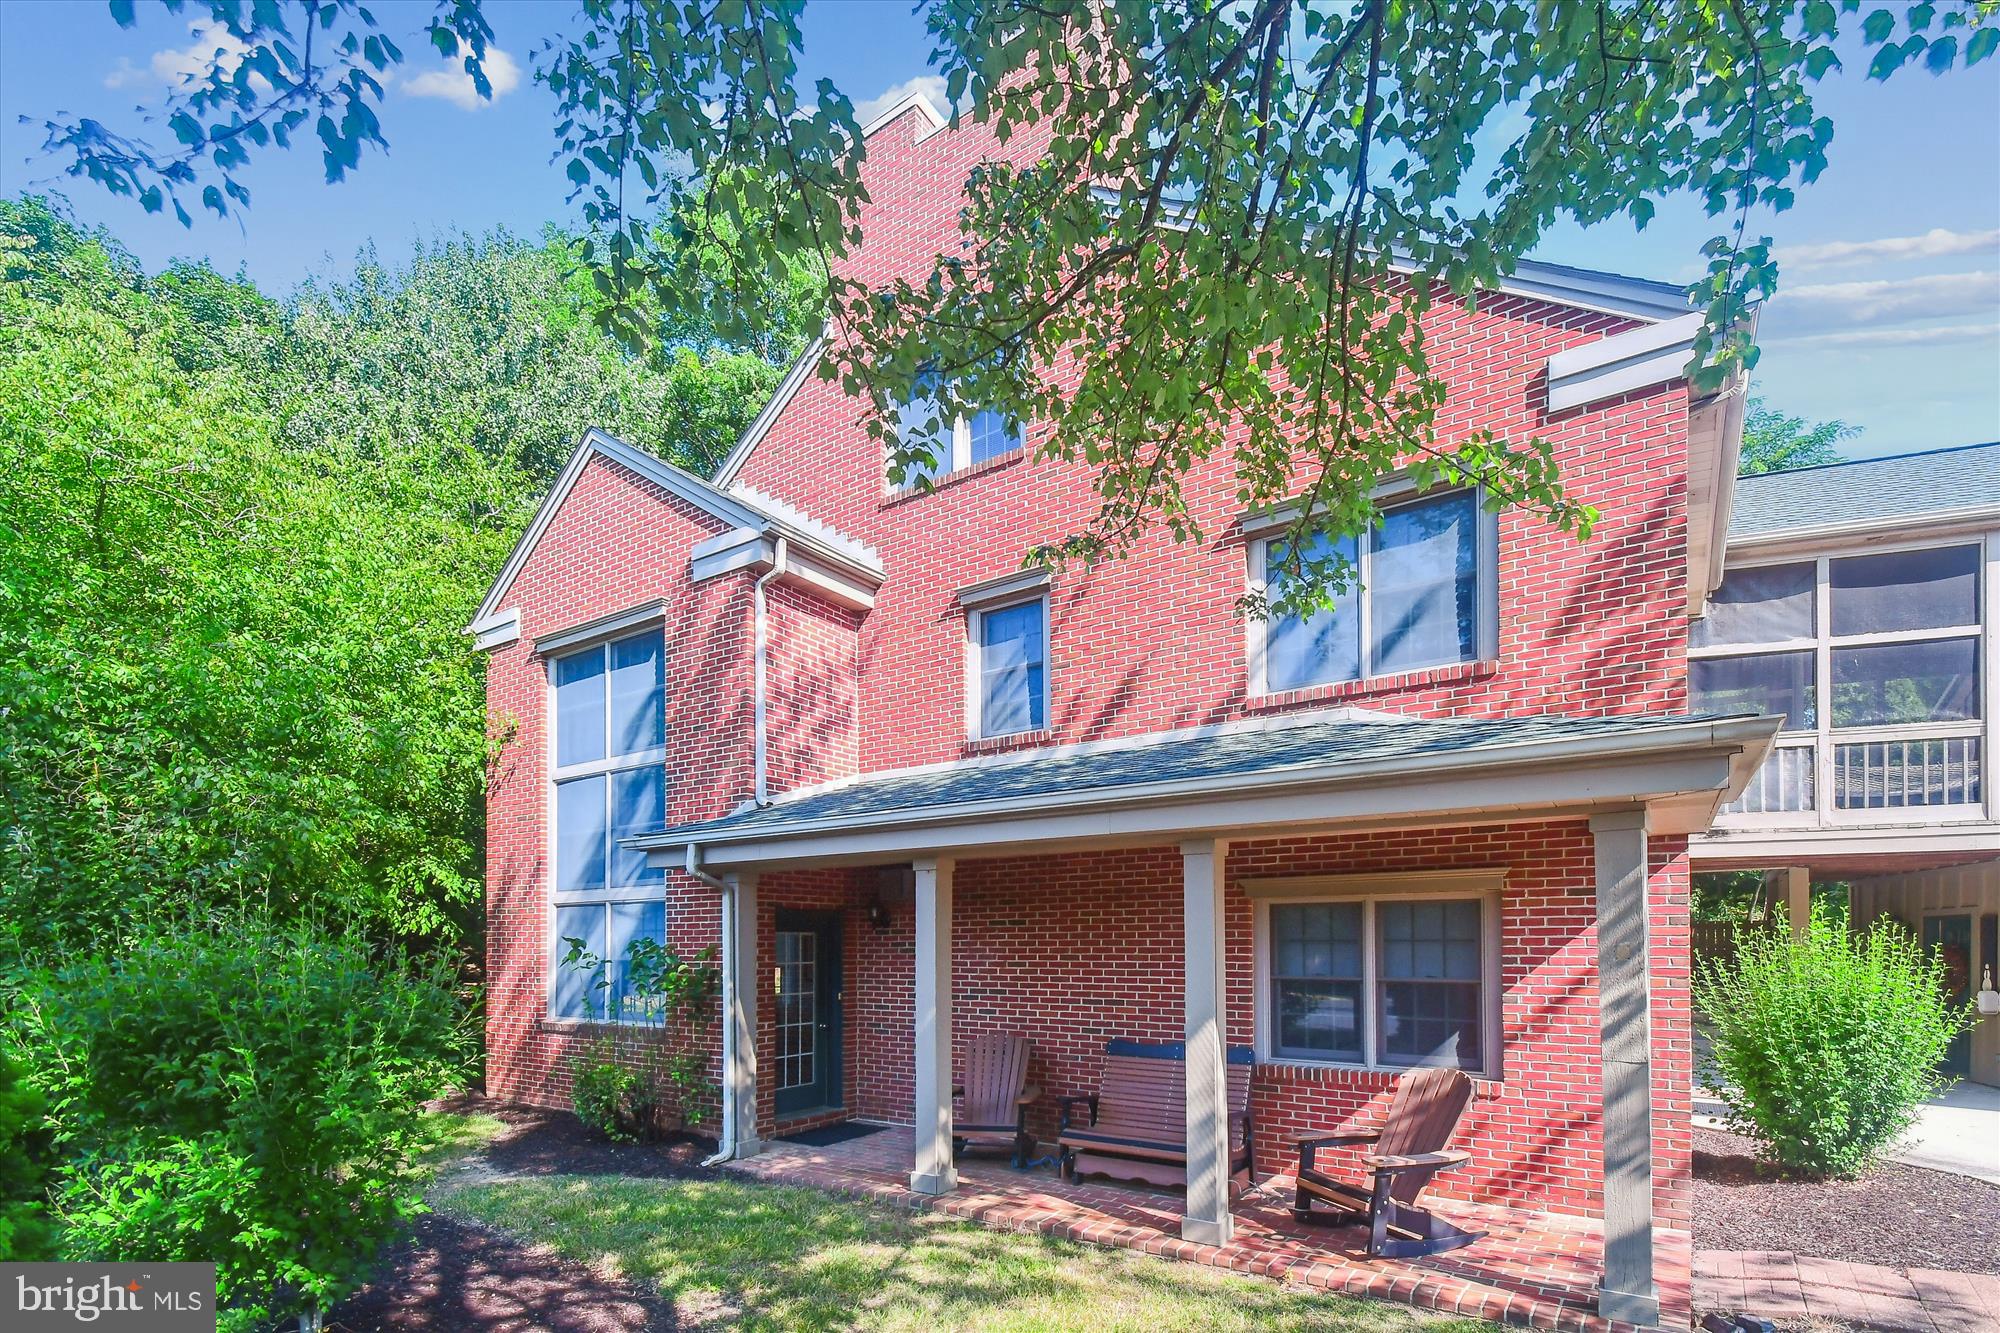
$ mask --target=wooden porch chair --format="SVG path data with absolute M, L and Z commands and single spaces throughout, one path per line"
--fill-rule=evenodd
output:
M 1035 1146 L 1026 1129 L 1027 1107 L 1040 1097 L 1039 1089 L 1027 1083 L 1031 1045 L 1025 1037 L 993 1033 L 973 1037 L 966 1050 L 963 1081 L 954 1086 L 953 1094 L 960 1104 L 954 1108 L 953 1145 L 954 1155 L 969 1145 L 1010 1148 L 1014 1168 L 1023 1169 Z
M 1379 1129 L 1332 1134 L 1310 1134 L 1299 1137 L 1294 1215 L 1302 1222 L 1349 1223 L 1357 1219 L 1369 1225 L 1368 1255 L 1404 1259 L 1458 1248 L 1481 1238 L 1486 1233 L 1465 1231 L 1418 1207 L 1416 1202 L 1434 1174 L 1469 1160 L 1470 1152 L 1446 1148 L 1473 1095 L 1472 1080 L 1461 1070 L 1439 1067 L 1413 1069 L 1401 1076 L 1385 1122 Z M 1314 1159 L 1318 1148 L 1372 1144 L 1375 1150 L 1360 1159 L 1372 1177 L 1366 1186 L 1334 1178 L 1318 1168 Z M 1330 1204 L 1334 1213 L 1314 1213 L 1315 1202 Z
M 1185 1185 L 1187 1156 L 1185 1043 L 1108 1040 L 1097 1093 L 1068 1095 L 1060 1099 L 1059 1162 L 1061 1177 L 1071 1182 L 1091 1173 L 1162 1187 Z M 1225 1055 L 1228 1161 L 1230 1176 L 1244 1171 L 1254 1180 L 1250 1097 L 1254 1055 L 1249 1047 L 1230 1047 Z

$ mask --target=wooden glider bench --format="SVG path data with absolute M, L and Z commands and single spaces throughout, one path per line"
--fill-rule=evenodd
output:
M 1156 1186 L 1186 1185 L 1187 1149 L 1185 1044 L 1116 1040 L 1108 1041 L 1097 1093 L 1065 1096 L 1060 1101 L 1059 1157 L 1063 1179 L 1073 1182 L 1088 1172 Z M 1249 1047 L 1231 1047 L 1226 1055 L 1229 1175 L 1253 1170 L 1250 1088 L 1254 1056 Z M 1084 1122 L 1078 1115 L 1087 1106 L 1090 1118 Z
M 1040 1097 L 1039 1089 L 1027 1083 L 1031 1046 L 1026 1038 L 1001 1034 L 982 1034 L 967 1044 L 964 1080 L 953 1087 L 953 1095 L 960 1103 L 953 1116 L 953 1155 L 970 1146 L 1009 1148 L 1015 1170 L 1024 1169 L 1035 1145 L 1026 1128 L 1027 1107 Z
M 1368 1254 L 1372 1257 L 1409 1258 L 1455 1249 L 1481 1239 L 1485 1233 L 1465 1231 L 1416 1206 L 1423 1189 L 1439 1171 L 1468 1161 L 1470 1152 L 1446 1148 L 1474 1092 L 1471 1078 L 1458 1069 L 1431 1067 L 1410 1070 L 1401 1077 L 1385 1121 L 1378 1130 L 1300 1136 L 1294 1214 L 1299 1221 L 1349 1224 L 1358 1220 L 1369 1226 Z M 1360 1159 L 1371 1175 L 1368 1186 L 1334 1178 L 1318 1168 L 1314 1157 L 1318 1148 L 1372 1144 L 1375 1150 Z M 1314 1213 L 1316 1201 L 1331 1205 L 1332 1213 Z

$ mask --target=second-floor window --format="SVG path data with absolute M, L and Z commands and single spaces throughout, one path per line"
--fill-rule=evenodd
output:
M 664 930 L 663 871 L 647 867 L 645 855 L 620 846 L 622 839 L 665 827 L 663 635 L 656 627 L 552 658 L 549 667 L 552 701 L 553 930 L 550 996 L 552 1017 L 616 1019 L 623 996 L 622 967 L 633 938 L 660 939 Z M 583 974 L 562 965 L 569 938 L 582 939 L 588 952 L 604 961 L 602 973 Z
M 933 451 L 934 461 L 928 465 L 919 464 L 907 468 L 898 487 L 913 487 L 926 479 L 934 480 L 978 465 L 1022 447 L 1025 438 L 1020 425 L 996 410 L 987 409 L 944 423 L 929 377 L 919 380 L 917 396 L 902 406 L 898 421 L 899 440 L 907 446 L 922 445 Z
M 970 610 L 970 636 L 973 658 L 970 734 L 975 738 L 989 738 L 1042 730 L 1046 724 L 1047 600 L 1039 595 L 1029 600 Z
M 1784 562 L 1731 569 L 1690 633 L 1690 682 L 1693 705 L 1704 712 L 1759 711 L 1785 719 L 1778 744 L 1759 777 L 1729 814 L 1771 814 L 1812 810 L 1861 811 L 1969 804 L 1981 800 L 1980 716 L 1981 552 L 1976 543 Z
M 1476 660 L 1485 654 L 1487 608 L 1493 576 L 1487 525 L 1475 492 L 1463 490 L 1385 506 L 1381 522 L 1359 542 L 1349 538 L 1336 547 L 1320 536 L 1304 558 L 1317 562 L 1339 554 L 1355 567 L 1358 580 L 1327 608 L 1309 615 L 1274 615 L 1252 631 L 1252 692 L 1277 693 Z M 1283 541 L 1273 538 L 1252 543 L 1252 581 L 1274 605 L 1283 596 L 1293 562 Z

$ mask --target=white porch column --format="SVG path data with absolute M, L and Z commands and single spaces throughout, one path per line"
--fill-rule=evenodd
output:
M 1223 1245 L 1231 1241 L 1233 1228 L 1229 1205 L 1228 1119 L 1224 1009 L 1224 928 L 1221 873 L 1227 845 L 1211 840 L 1182 842 L 1184 894 L 1186 1130 L 1187 1134 L 1186 1203 L 1181 1227 L 1183 1238 L 1200 1244 Z
M 1599 1314 L 1645 1327 L 1657 1324 L 1659 1311 L 1653 1259 L 1653 1189 L 1650 1000 L 1648 953 L 1647 828 L 1644 810 L 1595 815 L 1591 819 L 1595 857 L 1602 1080 L 1601 1084 L 1604 1175 L 1605 1255 Z
M 758 1121 L 756 1056 L 758 877 L 752 873 L 727 876 L 721 901 L 722 919 L 721 969 L 723 1020 L 722 1138 L 718 1155 L 733 1158 L 749 1157 L 763 1149 Z
M 1807 932 L 1811 908 L 1810 892 L 1811 888 L 1811 873 L 1808 867 L 1792 866 L 1783 870 L 1789 928 L 1794 938 L 1802 938 Z
M 952 1156 L 952 1119 L 951 930 L 954 863 L 949 859 L 918 859 L 914 864 L 916 921 L 914 1090 L 915 1094 L 915 1153 L 910 1185 L 918 1194 L 937 1195 L 952 1190 L 958 1182 Z

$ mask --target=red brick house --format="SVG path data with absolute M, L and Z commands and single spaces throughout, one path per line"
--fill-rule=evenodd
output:
M 1694 324 L 1676 288 L 1555 266 L 1530 265 L 1476 308 L 1440 302 L 1428 338 L 1453 387 L 1441 431 L 1535 432 L 1555 442 L 1568 486 L 1603 514 L 1587 544 L 1462 493 L 1382 481 L 1385 522 L 1357 552 L 1366 587 L 1310 621 L 1245 622 L 1234 604 L 1262 579 L 1275 516 L 1239 512 L 1223 465 L 1188 479 L 1206 543 L 1150 539 L 1128 559 L 1050 577 L 1020 568 L 1025 548 L 1080 524 L 1093 505 L 1087 470 L 1042 459 L 994 413 L 954 424 L 951 464 L 929 492 L 892 487 L 854 401 L 816 377 L 812 348 L 714 478 L 699 478 L 591 431 L 503 570 L 475 623 L 499 750 L 489 790 L 488 1086 L 499 1096 L 563 1104 L 572 1056 L 605 1033 L 643 1040 L 592 1007 L 555 941 L 580 936 L 612 960 L 640 935 L 718 947 L 726 986 L 716 1059 L 723 1155 L 753 1154 L 770 1135 L 852 1116 L 916 1125 L 915 1190 L 953 1189 L 949 1120 L 954 1051 L 974 1032 L 1026 1035 L 1043 1098 L 1029 1128 L 1051 1138 L 1056 1094 L 1091 1090 L 1107 1039 L 1186 1042 L 1191 1141 L 1184 1235 L 1213 1243 L 1231 1234 L 1220 1082 L 1225 1047 L 1251 1047 L 1259 1175 L 1289 1169 L 1279 1144 L 1385 1100 L 1403 1068 L 1445 1062 L 1473 1073 L 1480 1093 L 1459 1136 L 1475 1159 L 1435 1183 L 1442 1195 L 1603 1217 L 1607 1240 L 1604 1314 L 1654 1323 L 1653 1228 L 1687 1229 L 1689 1200 L 1688 839 L 1742 790 L 1771 743 L 1772 719 L 1689 714 L 1687 624 L 1718 580 L 1742 406 L 1735 393 L 1695 398 L 1683 374 Z M 863 270 L 916 271 L 956 231 L 955 180 L 1001 147 L 979 126 L 952 131 L 915 100 L 870 126 Z

